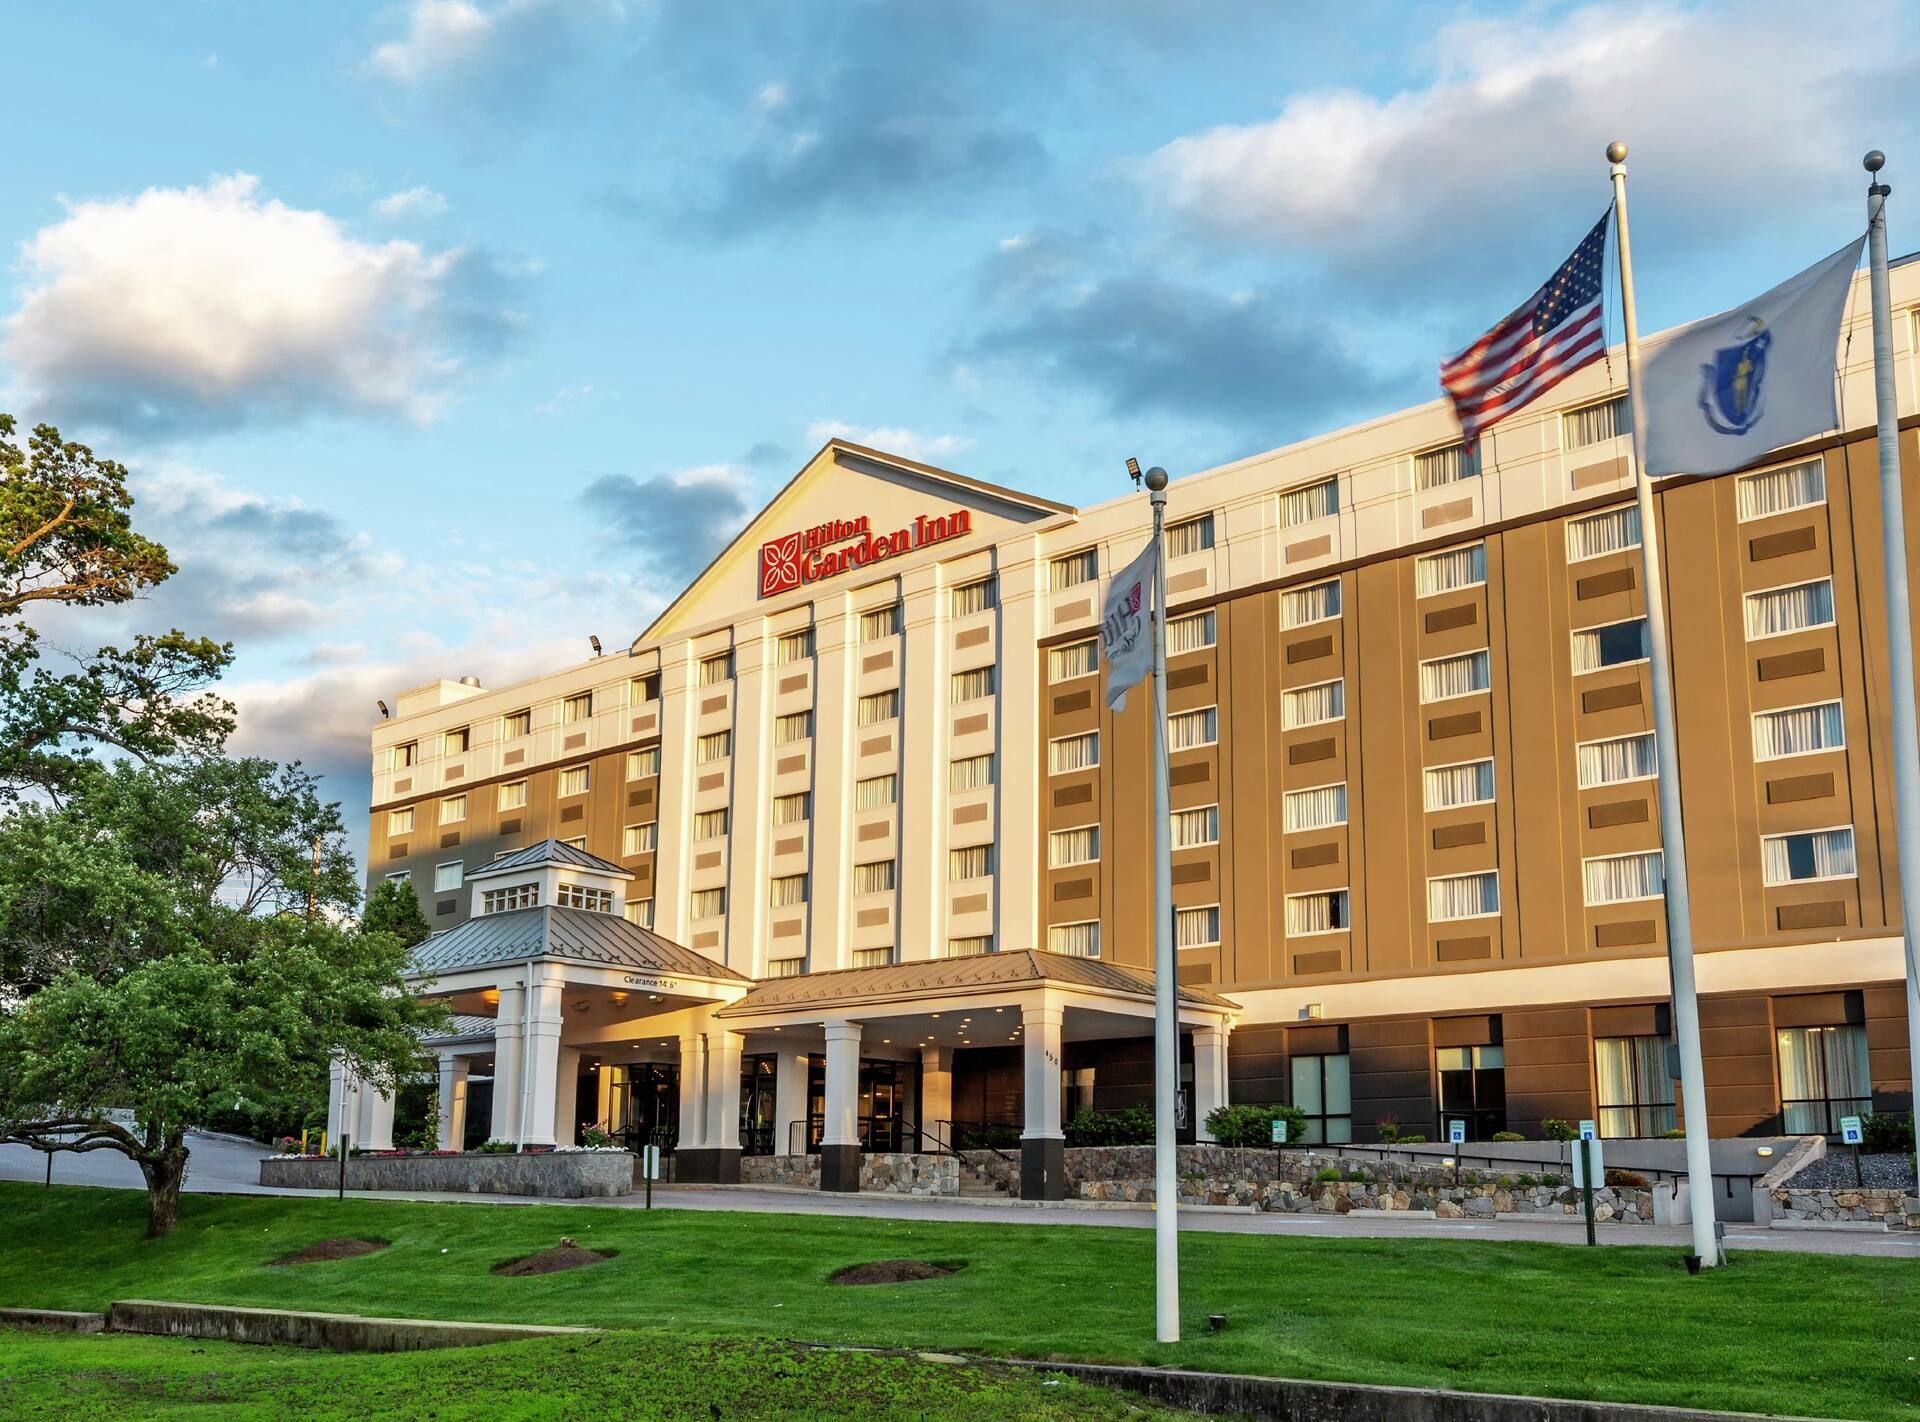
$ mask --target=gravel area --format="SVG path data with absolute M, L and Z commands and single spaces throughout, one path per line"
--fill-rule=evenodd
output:
M 1847 1189 L 1857 1187 L 1852 1151 L 1844 1147 L 1834 1147 L 1827 1156 L 1806 1166 L 1786 1182 L 1786 1188 L 1817 1189 Z M 1861 1175 L 1867 1188 L 1903 1188 L 1910 1194 L 1915 1192 L 1916 1185 L 1913 1156 L 1907 1154 L 1883 1153 L 1860 1156 Z

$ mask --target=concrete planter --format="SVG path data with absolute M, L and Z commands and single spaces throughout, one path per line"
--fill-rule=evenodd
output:
M 355 1157 L 347 1162 L 347 1189 L 372 1191 L 478 1193 L 561 1198 L 610 1197 L 632 1193 L 635 1156 L 623 1149 L 513 1154 L 426 1155 L 399 1157 Z M 267 1187 L 320 1190 L 332 1190 L 339 1184 L 340 1168 L 337 1160 L 269 1156 L 260 1163 L 260 1183 Z

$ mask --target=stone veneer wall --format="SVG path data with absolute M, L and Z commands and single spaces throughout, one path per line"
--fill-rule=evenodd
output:
M 560 1198 L 609 1197 L 631 1193 L 636 1159 L 630 1151 L 609 1149 L 508 1154 L 463 1153 L 455 1155 L 367 1156 L 348 1159 L 346 1187 L 353 1190 L 424 1192 L 485 1193 Z M 266 1157 L 260 1162 L 260 1184 L 267 1187 L 322 1190 L 336 1189 L 341 1169 L 337 1159 Z
M 816 1154 L 804 1155 L 743 1155 L 740 1164 L 740 1184 L 814 1188 L 819 1188 L 820 1157 Z
M 1920 1197 L 1908 1196 L 1900 1189 L 1796 1189 L 1776 1188 L 1771 1191 L 1775 1221 L 1800 1222 L 1855 1222 L 1878 1223 L 1892 1230 L 1920 1229 Z
M 864 1192 L 926 1196 L 950 1196 L 959 1194 L 959 1161 L 951 1156 L 902 1153 L 868 1153 L 861 1156 L 860 1190 Z M 820 1187 L 820 1156 L 813 1155 L 743 1156 L 741 1163 L 741 1183 L 809 1188 Z

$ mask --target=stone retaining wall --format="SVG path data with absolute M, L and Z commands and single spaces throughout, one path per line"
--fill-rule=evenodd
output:
M 959 1193 L 959 1162 L 955 1157 L 907 1153 L 868 1153 L 861 1156 L 860 1190 L 864 1192 L 921 1196 L 953 1196 Z M 820 1187 L 820 1156 L 814 1155 L 744 1156 L 741 1162 L 741 1183 L 809 1188 Z
M 741 1184 L 819 1188 L 820 1157 L 816 1154 L 806 1155 L 743 1155 L 740 1164 L 740 1180 Z
M 1774 1220 L 1800 1223 L 1819 1222 L 1850 1222 L 1879 1223 L 1891 1230 L 1920 1230 L 1920 1199 L 1897 1189 L 1798 1189 L 1776 1188 L 1771 1191 Z
M 349 1190 L 507 1194 L 555 1198 L 609 1197 L 626 1195 L 633 1191 L 635 1156 L 626 1150 L 586 1150 L 509 1154 L 464 1154 L 349 1158 L 345 1185 Z M 333 1191 L 339 1185 L 340 1167 L 337 1159 L 266 1157 L 260 1163 L 260 1184 L 266 1187 Z

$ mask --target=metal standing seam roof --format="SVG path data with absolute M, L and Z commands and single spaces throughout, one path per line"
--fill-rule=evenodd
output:
M 479 916 L 417 945 L 409 953 L 408 976 L 433 976 L 484 966 L 529 959 L 552 958 L 705 979 L 750 981 L 736 971 L 613 914 L 549 905 Z
M 582 869 L 626 879 L 633 879 L 633 873 L 617 864 L 578 848 L 550 838 L 509 854 L 465 875 L 466 881 L 548 865 Z
M 718 1016 L 746 1015 L 786 1007 L 815 1007 L 881 998 L 1048 982 L 1148 998 L 1154 995 L 1153 977 L 1103 961 L 1036 950 L 909 962 L 879 967 L 830 971 L 763 981 L 737 1002 L 716 1010 Z M 1190 1004 L 1227 1009 L 1238 1008 L 1230 999 L 1184 985 L 1176 990 L 1179 1000 Z
M 493 1017 L 468 1014 L 452 1014 L 444 1031 L 430 1034 L 422 1038 L 423 1045 L 430 1046 L 471 1038 L 492 1038 L 496 1036 L 497 1019 Z

